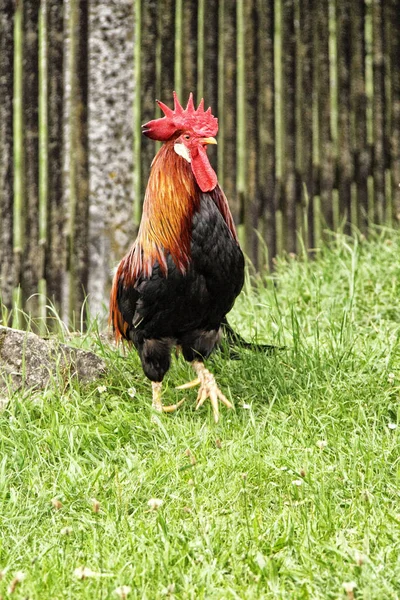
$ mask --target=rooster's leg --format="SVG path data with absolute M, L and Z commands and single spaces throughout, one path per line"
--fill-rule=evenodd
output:
M 173 412 L 179 408 L 183 403 L 186 399 L 183 399 L 176 404 L 173 405 L 163 406 L 161 398 L 161 392 L 162 382 L 152 382 L 152 391 L 153 395 L 152 400 L 152 406 L 155 411 L 160 412 Z
M 161 395 L 161 391 L 162 383 L 160 382 L 152 382 L 152 407 L 155 411 L 160 412 L 162 412 L 163 407 L 162 406 Z
M 219 419 L 219 412 L 218 399 L 229 408 L 233 408 L 232 405 L 220 390 L 216 383 L 215 379 L 212 373 L 204 366 L 203 362 L 197 360 L 192 362 L 192 365 L 198 376 L 197 379 L 178 387 L 178 389 L 186 389 L 194 386 L 200 384 L 200 388 L 197 397 L 196 410 L 202 406 L 206 399 L 210 399 L 212 407 L 215 422 L 217 423 Z

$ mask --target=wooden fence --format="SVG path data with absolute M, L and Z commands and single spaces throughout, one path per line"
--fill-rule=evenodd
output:
M 370 223 L 396 224 L 400 218 L 400 0 L 0 0 L 0 272 L 3 321 L 15 305 L 43 319 L 50 313 L 49 302 L 67 319 L 81 315 L 87 293 L 93 313 L 101 312 L 106 303 L 113 268 L 133 240 L 140 216 L 143 194 L 156 144 L 140 135 L 140 124 L 158 114 L 155 97 L 171 104 L 174 88 L 183 103 L 191 90 L 198 100 L 203 96 L 219 119 L 218 145 L 212 159 L 230 203 L 248 256 L 259 269 L 270 265 L 274 256 L 283 251 L 296 252 L 317 247 L 325 229 L 354 226 L 364 232 Z M 13 310 L 14 323 L 18 323 L 18 311 Z

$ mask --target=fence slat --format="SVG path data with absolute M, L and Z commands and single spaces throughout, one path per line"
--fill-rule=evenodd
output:
M 13 64 L 14 58 L 14 0 L 0 0 L 0 280 L 1 284 L 0 291 L 1 302 L 10 310 L 12 306 L 12 298 L 14 283 L 13 228 L 13 196 L 14 190 L 13 157 L 14 146 L 13 133 L 13 98 L 14 86 L 13 82 L 14 72 Z
M 354 172 L 357 191 L 358 227 L 365 233 L 368 223 L 368 177 L 370 173 L 370 157 L 367 140 L 367 105 L 365 71 L 365 0 L 357 0 L 352 2 L 351 11 L 351 37 L 352 41 L 351 80 L 352 109 L 354 122 L 353 143 L 353 150 Z
M 243 169 L 244 179 L 242 183 L 244 193 L 243 200 L 243 218 L 245 237 L 245 251 L 254 265 L 258 265 L 258 240 L 256 232 L 258 228 L 258 216 L 259 212 L 257 182 L 257 161 L 258 139 L 257 107 L 258 95 L 257 80 L 255 76 L 257 69 L 257 47 L 256 0 L 242 2 L 238 15 L 243 21 L 243 32 L 244 60 L 241 66 L 244 70 L 243 77 L 244 87 L 238 91 L 243 95 L 243 109 L 241 125 L 244 129 L 243 150 L 242 159 L 244 163 Z
M 372 0 L 373 47 L 373 136 L 374 140 L 373 149 L 374 203 L 375 209 L 374 220 L 377 222 L 383 222 L 384 217 L 385 191 L 385 170 L 384 123 L 385 118 L 384 71 L 383 40 L 383 28 L 382 7 L 381 0 Z
M 258 41 L 257 74 L 259 94 L 257 106 L 258 110 L 258 160 L 259 164 L 257 185 L 260 202 L 260 216 L 263 221 L 263 237 L 268 249 L 268 259 L 269 267 L 272 268 L 272 260 L 276 253 L 276 234 L 275 211 L 276 206 L 275 189 L 275 120 L 274 105 L 275 95 L 274 38 L 274 0 L 258 0 L 257 6 L 258 16 Z
M 218 0 L 204 0 L 204 14 L 203 41 L 203 92 L 206 106 L 211 106 L 214 114 L 218 116 L 218 57 L 219 13 L 218 9 L 219 5 Z M 218 164 L 217 149 L 211 145 L 208 150 L 209 159 L 215 171 L 217 170 Z
M 296 204 L 297 194 L 296 167 L 296 73 L 296 45 L 294 19 L 294 0 L 282 0 L 282 40 L 283 56 L 282 65 L 283 87 L 283 117 L 284 141 L 283 148 L 284 152 L 283 171 L 283 195 L 282 204 L 284 223 L 283 235 L 286 242 L 286 249 L 290 252 L 296 252 L 297 247 L 296 222 Z
M 156 50 L 157 28 L 157 0 L 141 0 L 141 19 L 140 26 L 142 31 L 141 40 L 141 86 L 140 90 L 141 98 L 141 122 L 144 123 L 154 118 L 156 110 L 155 106 L 156 92 Z M 140 164 L 136 168 L 141 168 L 141 196 L 139 200 L 142 203 L 150 171 L 150 166 L 155 153 L 155 143 L 151 140 L 142 136 L 141 141 Z M 168 102 L 168 98 L 162 100 Z
M 351 105 L 350 88 L 351 76 L 350 72 L 351 66 L 351 0 L 341 0 L 337 5 L 337 54 L 338 76 L 338 160 L 337 164 L 338 170 L 338 186 L 341 216 L 346 218 L 346 223 L 345 230 L 349 231 L 349 221 L 351 217 L 351 184 L 353 172 L 352 164 L 351 141 Z
M 39 118 L 38 113 L 39 91 L 39 75 L 38 71 L 39 59 L 39 40 L 38 36 L 39 18 L 39 3 L 35 0 L 24 0 L 23 5 L 22 25 L 23 29 L 23 82 L 22 95 L 23 117 L 23 147 L 21 151 L 23 155 L 23 183 L 24 195 L 23 218 L 24 226 L 21 283 L 23 298 L 26 308 L 34 317 L 38 316 L 38 291 L 40 263 L 39 238 Z
M 313 0 L 300 0 L 299 4 L 300 14 L 300 43 L 299 62 L 301 88 L 299 130 L 300 148 L 301 146 L 300 157 L 302 187 L 300 191 L 303 202 L 303 213 L 305 217 L 307 231 L 303 232 L 306 245 L 311 249 L 314 244 L 314 203 L 313 144 L 313 112 L 314 108 L 313 97 L 314 90 L 313 85 L 313 23 L 309 16 L 315 9 Z M 305 192 L 303 186 L 307 188 Z
M 223 5 L 222 25 L 220 31 L 220 44 L 222 72 L 220 76 L 220 82 L 222 79 L 222 87 L 219 91 L 219 108 L 218 113 L 220 128 L 219 140 L 222 150 L 222 161 L 219 153 L 219 172 L 223 175 L 219 177 L 228 200 L 235 222 L 239 223 L 239 203 L 236 186 L 237 150 L 237 97 L 237 63 L 235 50 L 236 44 L 236 0 L 226 0 Z
M 395 222 L 400 223 L 400 71 L 399 67 L 400 55 L 400 5 L 399 0 L 391 0 L 391 18 L 393 37 L 392 35 L 391 54 L 391 94 L 392 98 L 391 115 L 391 137 L 390 141 L 391 159 L 392 201 L 393 211 L 393 215 Z
M 47 100 L 48 170 L 47 177 L 48 193 L 47 216 L 48 221 L 45 266 L 45 277 L 47 284 L 47 295 L 58 311 L 62 311 L 62 289 L 66 264 L 66 228 L 65 209 L 63 191 L 63 164 L 64 130 L 63 126 L 64 106 L 63 70 L 64 66 L 64 3 L 57 0 L 47 0 L 47 82 L 48 96 Z
M 70 237 L 69 260 L 70 275 L 69 280 L 69 315 L 76 325 L 79 321 L 81 310 L 85 300 L 88 287 L 88 272 L 89 268 L 88 251 L 89 206 L 88 183 L 88 125 L 87 121 L 88 97 L 88 5 L 86 0 L 72 0 L 71 5 L 71 117 L 70 172 L 71 183 L 70 188 L 71 199 L 70 216 Z
M 333 161 L 333 151 L 331 121 L 331 97 L 329 49 L 329 9 L 328 2 L 316 2 L 316 17 L 314 22 L 316 29 L 314 33 L 315 46 L 314 53 L 314 79 L 316 86 L 315 92 L 317 96 L 317 120 L 318 134 L 314 156 L 316 160 L 315 192 L 320 197 L 323 220 L 329 229 L 333 229 L 333 212 L 332 195 L 334 174 Z
M 176 4 L 175 0 L 159 0 L 158 7 L 158 37 L 160 45 L 160 71 L 159 94 L 160 99 L 166 103 L 170 103 L 174 89 L 175 42 L 175 16 Z
M 196 93 L 197 89 L 197 80 L 198 76 L 197 69 L 198 27 L 197 0 L 183 0 L 182 15 L 182 98 L 188 98 L 190 92 Z
M 392 127 L 390 106 L 392 101 L 391 94 L 391 48 L 394 37 L 398 37 L 400 31 L 393 28 L 393 24 L 391 18 L 391 7 L 390 2 L 383 0 L 382 5 L 382 20 L 384 73 L 384 148 L 385 170 L 385 177 L 390 175 L 390 142 Z M 391 208 L 392 196 L 390 190 L 390 184 L 388 189 L 387 184 L 389 180 L 385 180 L 385 220 L 388 224 L 392 224 L 392 215 Z M 400 9 L 400 0 L 397 7 Z

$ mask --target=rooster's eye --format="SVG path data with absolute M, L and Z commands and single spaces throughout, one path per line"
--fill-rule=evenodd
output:
M 190 138 L 190 135 L 189 134 L 185 134 L 183 137 L 187 140 L 191 139 Z

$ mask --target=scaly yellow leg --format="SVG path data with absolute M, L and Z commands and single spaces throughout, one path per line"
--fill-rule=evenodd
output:
M 211 403 L 215 422 L 217 423 L 219 419 L 219 412 L 218 399 L 229 408 L 233 408 L 233 406 L 221 391 L 217 385 L 213 374 L 204 366 L 203 362 L 197 360 L 192 362 L 192 365 L 198 376 L 196 379 L 180 386 L 176 389 L 187 389 L 200 384 L 200 388 L 198 393 L 196 405 L 196 410 L 200 408 L 204 403 L 206 399 L 209 399 Z
M 162 412 L 162 408 L 161 393 L 162 383 L 160 382 L 152 382 L 152 407 L 155 411 L 160 412 Z

